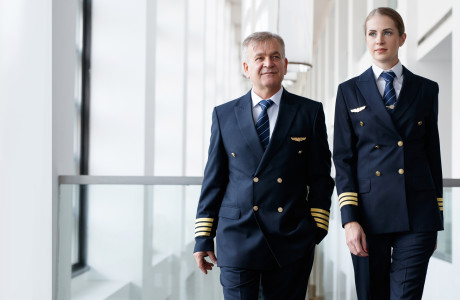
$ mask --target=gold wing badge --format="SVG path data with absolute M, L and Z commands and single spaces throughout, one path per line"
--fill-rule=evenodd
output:
M 305 141 L 306 139 L 306 137 L 291 137 L 291 140 L 298 142 Z
M 366 106 L 362 106 L 360 107 L 349 110 L 353 113 L 357 113 L 360 112 L 366 108 Z

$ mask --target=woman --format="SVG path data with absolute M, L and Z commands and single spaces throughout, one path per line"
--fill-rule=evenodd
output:
M 334 161 L 336 169 L 336 182 L 343 225 L 345 229 L 347 244 L 352 254 L 359 299 L 421 299 L 429 260 L 436 247 L 437 231 L 443 230 L 442 174 L 437 120 L 438 116 L 438 84 L 412 73 L 401 64 L 398 57 L 399 48 L 404 44 L 406 37 L 403 20 L 397 12 L 390 8 L 377 8 L 370 12 L 364 24 L 367 47 L 373 59 L 373 65 L 362 74 L 339 85 L 336 103 L 334 141 Z

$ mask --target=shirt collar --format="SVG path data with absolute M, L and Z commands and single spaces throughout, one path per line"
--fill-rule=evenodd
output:
M 275 104 L 279 106 L 280 104 L 281 98 L 283 91 L 283 87 L 281 87 L 279 91 L 272 96 L 267 99 L 263 99 L 255 93 L 253 89 L 251 89 L 251 95 L 253 108 L 258 105 L 261 100 L 266 100 L 271 99 Z
M 400 61 L 398 59 L 398 63 L 389 70 L 384 70 L 374 64 L 373 63 L 372 68 L 374 75 L 376 81 L 380 76 L 383 71 L 390 71 L 390 70 L 394 72 L 396 76 L 396 78 L 401 78 L 403 71 L 403 67 Z

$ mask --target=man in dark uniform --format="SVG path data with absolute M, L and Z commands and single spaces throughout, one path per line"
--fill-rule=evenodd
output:
M 244 71 L 254 87 L 244 96 L 214 108 L 208 160 L 205 171 L 200 200 L 198 205 L 195 232 L 196 243 L 194 256 L 200 269 L 206 274 L 216 262 L 221 270 L 221 278 L 225 299 L 258 299 L 260 285 L 263 299 L 305 299 L 308 279 L 312 267 L 315 245 L 325 237 L 328 229 L 330 200 L 334 183 L 330 176 L 331 156 L 328 145 L 323 108 L 320 103 L 287 92 L 281 84 L 287 69 L 283 39 L 279 36 L 268 32 L 258 32 L 250 35 L 243 43 Z M 214 253 L 214 236 L 217 240 L 217 259 Z M 208 255 L 213 263 L 206 261 Z

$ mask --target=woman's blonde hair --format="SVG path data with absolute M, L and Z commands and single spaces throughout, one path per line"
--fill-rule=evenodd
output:
M 378 15 L 387 16 L 393 20 L 397 29 L 399 33 L 399 36 L 401 36 L 405 33 L 405 29 L 404 22 L 400 14 L 395 10 L 391 8 L 387 7 L 378 7 L 380 8 L 373 9 L 368 15 L 364 23 L 364 31 L 366 35 L 367 25 L 367 23 L 373 16 Z

